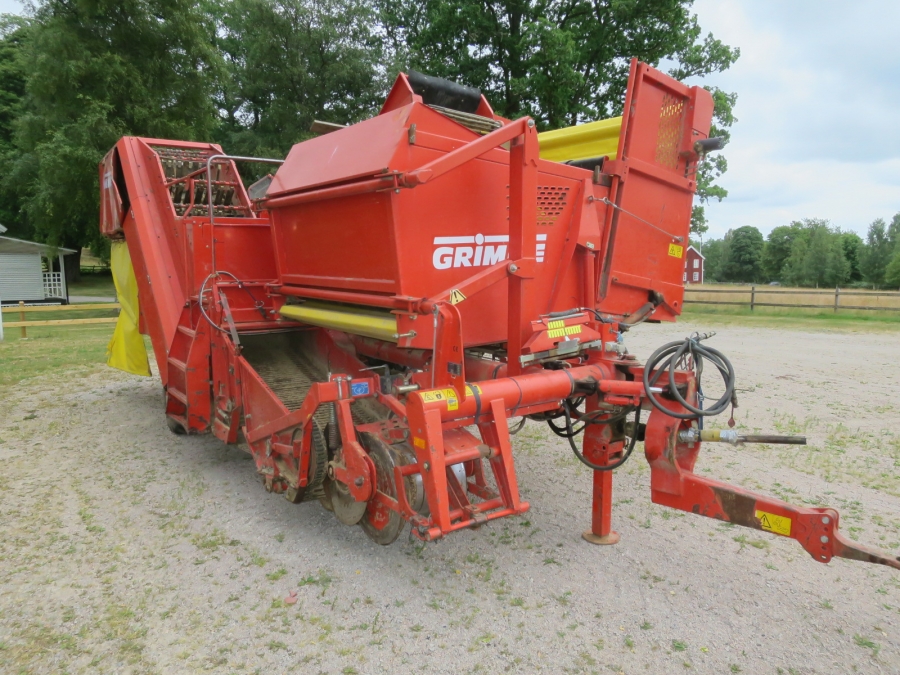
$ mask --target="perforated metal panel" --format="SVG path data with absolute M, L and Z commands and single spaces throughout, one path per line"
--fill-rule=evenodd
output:
M 566 207 L 568 197 L 569 187 L 565 186 L 539 186 L 537 198 L 537 226 L 548 226 L 553 224 L 563 213 Z
M 656 161 L 664 166 L 675 169 L 678 163 L 678 149 L 680 144 L 683 125 L 684 109 L 684 100 L 666 93 L 661 107 L 656 155 Z

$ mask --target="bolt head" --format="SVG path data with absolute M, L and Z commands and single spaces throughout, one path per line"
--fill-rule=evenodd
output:
M 535 125 L 535 124 L 534 120 L 530 119 L 529 119 L 527 124 L 529 128 L 533 128 Z
M 508 268 L 510 273 L 515 273 L 518 269 L 517 265 L 513 263 L 511 263 Z
M 358 487 L 362 487 L 364 483 L 365 482 L 363 477 L 357 477 L 354 482 L 355 486 Z

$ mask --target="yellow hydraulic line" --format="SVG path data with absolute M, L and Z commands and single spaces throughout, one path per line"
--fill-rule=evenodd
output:
M 279 312 L 283 317 L 314 325 L 343 331 L 349 333 L 397 343 L 397 324 L 395 316 L 385 311 L 360 307 L 351 307 L 320 302 L 309 301 L 298 305 L 284 305 Z
M 618 117 L 541 133 L 538 136 L 541 159 L 561 162 L 607 156 L 611 159 L 616 158 L 623 117 Z

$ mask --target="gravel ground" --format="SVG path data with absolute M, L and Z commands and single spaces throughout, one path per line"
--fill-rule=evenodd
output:
M 164 424 L 160 383 L 98 368 L 76 377 L 64 374 L 27 382 L 3 405 L 0 442 L 0 673 L 601 673 L 900 673 L 900 572 L 842 560 L 820 565 L 790 540 L 663 509 L 649 503 L 649 472 L 639 452 L 616 476 L 614 524 L 622 539 L 616 547 L 590 547 L 579 536 L 589 523 L 589 473 L 544 426 L 530 422 L 514 442 L 521 490 L 533 509 L 527 514 L 425 546 L 404 536 L 392 547 L 378 547 L 357 528 L 343 527 L 317 504 L 294 505 L 262 490 L 248 455 L 211 437 L 173 437 Z M 740 391 L 739 425 L 752 430 L 809 434 L 808 448 L 705 446 L 697 470 L 802 504 L 830 504 L 840 509 L 845 534 L 900 554 L 900 405 L 895 392 L 900 375 L 896 333 L 805 332 L 729 326 L 710 343 L 733 357 Z M 627 342 L 643 358 L 664 341 L 685 336 L 695 326 L 641 326 Z M 294 589 L 300 600 L 291 607 L 281 601 Z

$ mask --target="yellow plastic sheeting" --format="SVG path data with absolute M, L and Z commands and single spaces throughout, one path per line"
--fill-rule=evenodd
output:
M 137 375 L 150 376 L 149 362 L 143 338 L 139 331 L 139 308 L 137 283 L 126 241 L 112 243 L 111 252 L 111 268 L 121 310 L 111 339 L 107 348 L 107 365 Z
M 360 308 L 316 302 L 307 302 L 297 305 L 284 305 L 279 312 L 283 317 L 318 326 L 340 330 L 349 333 L 394 342 L 398 341 L 396 316 L 387 312 L 369 308 Z
M 538 136 L 541 159 L 561 162 L 607 156 L 611 159 L 616 159 L 622 123 L 622 117 L 608 119 L 541 133 Z

